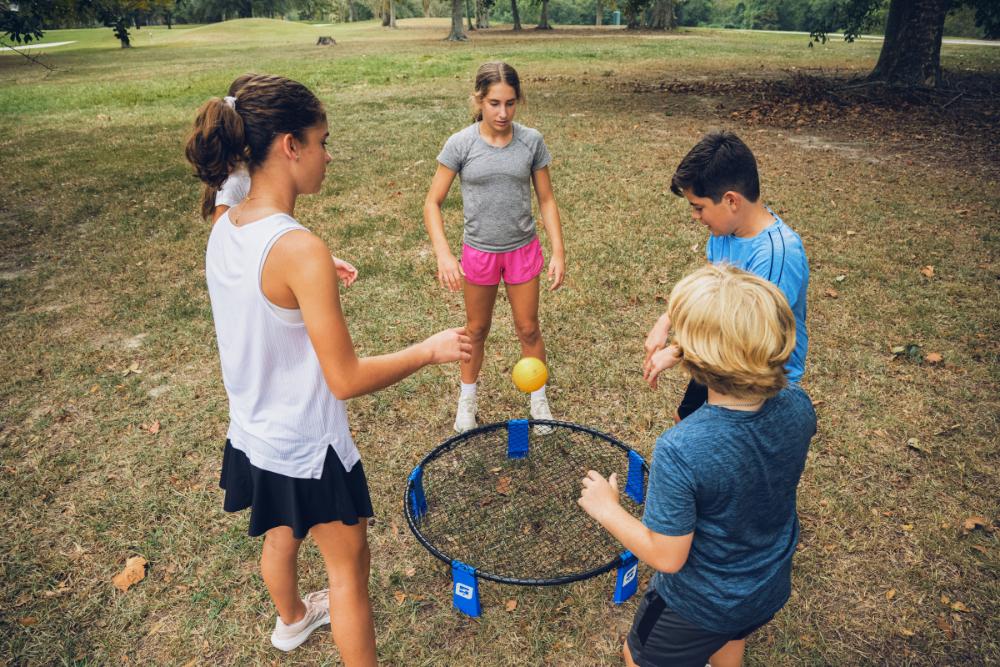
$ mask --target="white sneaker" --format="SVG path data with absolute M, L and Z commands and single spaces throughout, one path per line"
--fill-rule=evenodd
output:
M 462 433 L 475 428 L 478 426 L 476 418 L 477 408 L 477 404 L 476 395 L 459 397 L 454 425 L 454 430 L 458 433 Z
M 532 419 L 547 420 L 554 420 L 546 398 L 545 397 L 531 398 L 530 411 L 530 415 Z M 533 427 L 534 432 L 539 435 L 546 435 L 552 432 L 553 428 L 547 425 L 537 425 Z
M 303 599 L 306 609 L 304 617 L 291 625 L 287 625 L 278 617 L 275 628 L 271 636 L 272 645 L 282 651 L 290 651 L 304 643 L 316 628 L 330 623 L 329 606 L 329 593 L 327 589 L 305 595 Z

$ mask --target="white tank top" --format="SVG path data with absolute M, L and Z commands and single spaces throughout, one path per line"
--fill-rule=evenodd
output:
M 261 272 L 268 253 L 281 234 L 304 227 L 288 215 L 276 214 L 239 228 L 232 224 L 227 211 L 213 226 L 206 252 L 206 276 L 216 330 L 223 378 L 230 405 L 230 422 L 227 437 L 235 448 L 245 453 L 253 466 L 291 477 L 320 479 L 328 445 L 333 447 L 347 471 L 361 458 L 350 432 L 345 402 L 337 399 L 329 389 L 299 311 L 280 308 L 268 301 L 261 288 Z

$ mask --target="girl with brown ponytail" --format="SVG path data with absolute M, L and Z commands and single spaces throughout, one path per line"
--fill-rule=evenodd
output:
M 248 197 L 222 213 L 213 226 L 206 253 L 206 274 L 230 415 L 220 480 L 226 512 L 250 508 L 249 535 L 264 536 L 260 571 L 279 615 L 270 641 L 285 652 L 303 643 L 314 629 L 329 622 L 344 665 L 376 665 L 374 629 L 368 591 L 370 561 L 366 520 L 373 515 L 365 474 L 348 424 L 345 400 L 389 386 L 427 365 L 470 359 L 471 345 L 462 328 L 448 329 L 399 352 L 366 358 L 357 357 L 340 304 L 338 278 L 349 285 L 357 275 L 352 266 L 333 257 L 323 241 L 292 218 L 297 197 L 319 191 L 329 161 L 326 110 L 314 94 L 301 84 L 278 76 L 254 75 L 227 99 L 212 98 L 199 109 L 185 152 L 196 173 L 209 189 L 221 186 L 237 165 L 245 164 L 252 179 Z M 325 561 L 331 588 L 298 597 L 297 558 L 300 544 L 308 533 L 316 543 Z

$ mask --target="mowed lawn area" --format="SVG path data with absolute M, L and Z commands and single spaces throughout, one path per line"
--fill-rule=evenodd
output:
M 703 263 L 706 232 L 667 187 L 675 165 L 704 131 L 721 126 L 740 133 L 758 155 L 766 201 L 803 237 L 811 263 L 807 387 L 820 422 L 799 490 L 800 538 L 789 605 L 748 643 L 748 665 L 980 665 L 1000 662 L 998 483 L 1000 210 L 998 110 L 981 85 L 1000 89 L 1000 48 L 944 45 L 942 60 L 955 94 L 867 104 L 850 80 L 872 69 L 880 44 L 832 42 L 807 49 L 805 36 L 694 30 L 633 34 L 614 28 L 513 33 L 504 25 L 459 44 L 445 42 L 446 20 L 403 20 L 394 32 L 370 23 L 319 27 L 265 20 L 135 31 L 132 50 L 120 50 L 110 30 L 51 31 L 45 39 L 77 43 L 31 53 L 54 70 L 0 54 L 0 647 L 0 663 L 12 665 L 156 665 L 337 664 L 336 653 L 326 631 L 285 657 L 269 645 L 275 615 L 258 572 L 259 541 L 246 536 L 247 517 L 224 514 L 217 482 L 228 415 L 204 278 L 204 247 L 210 227 L 196 215 L 200 188 L 183 159 L 183 143 L 198 105 L 246 70 L 287 75 L 311 86 L 329 108 L 333 159 L 321 194 L 299 200 L 296 215 L 361 272 L 343 299 L 356 346 L 366 355 L 391 351 L 464 319 L 460 297 L 439 289 L 420 210 L 443 141 L 468 121 L 467 99 L 478 63 L 502 57 L 521 72 L 528 100 L 517 119 L 542 131 L 553 156 L 552 175 L 568 247 L 566 287 L 542 297 L 541 314 L 552 376 L 549 395 L 556 416 L 609 432 L 649 456 L 687 381 L 673 373 L 653 392 L 641 381 L 642 342 L 677 278 Z M 484 616 L 474 621 L 451 609 L 449 573 L 411 537 L 401 513 L 405 478 L 419 458 L 451 434 L 458 368 L 437 366 L 379 394 L 350 401 L 350 413 L 378 515 L 371 529 L 372 589 L 381 661 L 388 665 L 616 665 L 639 596 L 620 607 L 612 605 L 613 575 L 565 587 L 528 589 L 481 583 Z M 508 380 L 519 354 L 507 303 L 501 297 L 480 383 L 480 422 L 527 416 L 527 401 Z M 132 555 L 149 559 L 145 579 L 123 594 L 111 582 Z M 326 585 L 321 557 L 308 545 L 300 562 L 304 591 Z M 457 184 L 444 209 L 454 249 L 461 239 L 461 204 Z M 315 46 L 319 35 L 333 35 L 336 47 Z

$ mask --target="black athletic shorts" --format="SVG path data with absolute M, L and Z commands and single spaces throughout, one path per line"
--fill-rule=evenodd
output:
M 635 663 L 640 667 L 704 667 L 710 657 L 729 641 L 743 639 L 767 623 L 771 618 L 735 633 L 721 634 L 705 630 L 686 621 L 666 606 L 665 602 L 651 585 L 645 594 L 637 610 L 634 622 L 627 638 L 628 647 Z
M 690 380 L 680 404 L 677 409 L 677 413 L 682 420 L 688 416 L 707 402 L 708 395 L 708 391 L 707 387 L 692 380 Z

